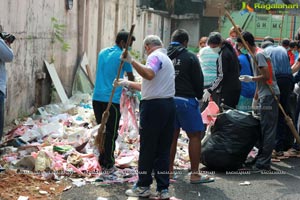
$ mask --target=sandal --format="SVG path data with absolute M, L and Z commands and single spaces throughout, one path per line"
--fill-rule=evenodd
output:
M 176 173 L 172 173 L 171 175 L 170 173 L 169 180 L 170 183 L 175 183 L 178 178 L 178 175 Z
M 190 183 L 193 184 L 198 184 L 207 183 L 214 182 L 215 180 L 215 179 L 207 175 L 200 175 L 200 179 L 194 180 L 190 180 Z
M 298 151 L 295 149 L 291 149 L 293 148 L 289 149 L 288 151 L 284 152 L 284 156 L 291 157 L 297 157 L 299 155 L 299 151 Z

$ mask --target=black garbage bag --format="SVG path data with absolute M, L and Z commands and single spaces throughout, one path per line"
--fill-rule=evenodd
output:
M 261 132 L 260 128 L 260 124 L 259 120 L 255 118 L 249 113 L 241 112 L 237 110 L 229 109 L 218 116 L 213 128 L 212 129 L 211 135 L 207 142 L 203 144 L 202 148 L 201 159 L 203 164 L 211 170 L 222 171 L 236 170 L 241 168 L 246 159 L 248 154 L 251 150 L 258 140 Z

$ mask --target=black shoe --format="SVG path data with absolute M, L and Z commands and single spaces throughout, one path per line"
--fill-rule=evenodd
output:
M 255 163 L 257 159 L 257 157 L 253 158 L 254 157 L 251 157 L 247 158 L 247 159 L 244 164 L 244 166 L 249 167 L 253 166 Z
M 270 168 L 262 168 L 255 166 L 257 165 L 253 165 L 249 167 L 244 169 L 246 171 L 248 171 L 252 174 L 256 174 L 260 173 L 262 174 L 264 172 L 270 172 L 273 170 Z
M 260 168 L 259 168 L 255 165 L 252 166 L 252 168 L 251 166 L 249 170 L 251 174 L 253 174 L 262 173 L 264 169 Z

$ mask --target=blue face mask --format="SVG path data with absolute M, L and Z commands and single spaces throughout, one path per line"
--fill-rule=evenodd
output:
M 247 49 L 243 47 L 243 48 L 240 49 L 241 53 L 244 54 L 248 54 L 248 50 Z
M 132 49 L 132 47 L 130 45 L 128 48 L 128 51 L 131 51 Z

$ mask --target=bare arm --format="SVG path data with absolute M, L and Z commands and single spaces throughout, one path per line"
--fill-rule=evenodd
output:
M 259 67 L 260 75 L 253 77 L 252 80 L 258 82 L 258 81 L 262 81 L 264 82 L 269 80 L 270 76 L 269 72 L 267 67 Z
M 297 62 L 294 63 L 291 68 L 292 68 L 292 73 L 294 73 L 298 71 L 299 71 L 300 67 L 300 62 L 298 58 Z
M 139 91 L 141 91 L 141 83 L 132 81 L 128 81 L 128 85 L 129 87 Z
M 256 85 L 256 88 L 255 93 L 253 98 L 256 100 L 258 100 L 258 89 Z
M 144 79 L 148 80 L 152 80 L 155 76 L 155 74 L 153 70 L 149 68 L 148 68 L 144 65 L 142 65 L 142 64 L 138 62 L 133 59 L 131 63 L 132 65 L 135 69 Z

